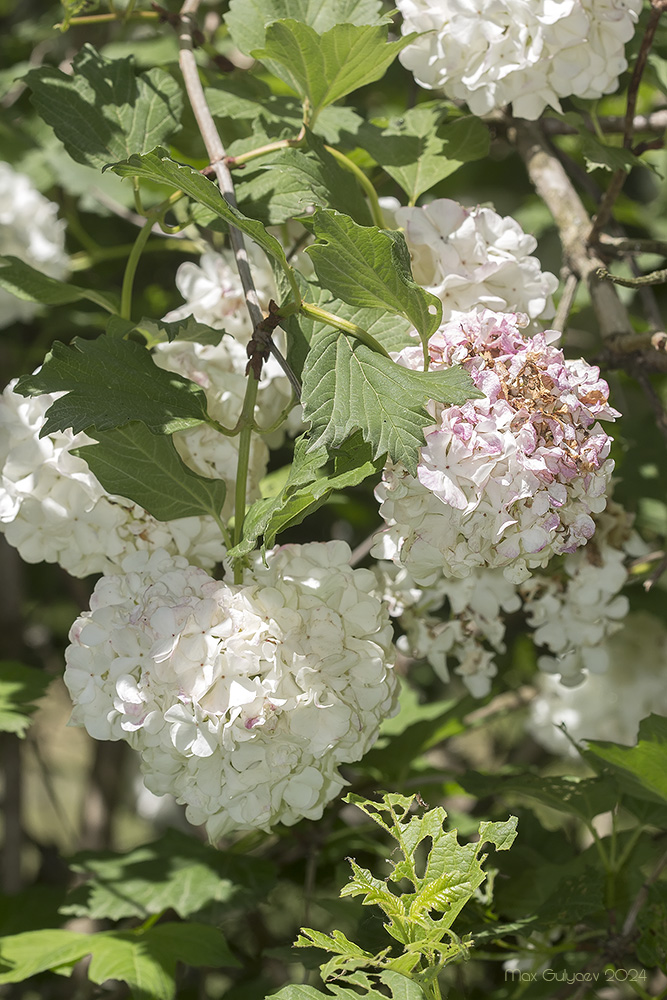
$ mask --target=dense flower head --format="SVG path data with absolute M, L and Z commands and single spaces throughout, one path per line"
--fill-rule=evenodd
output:
M 629 610 L 629 599 L 620 592 L 630 576 L 627 567 L 628 558 L 646 553 L 646 546 L 632 528 L 632 517 L 617 504 L 611 501 L 606 511 L 596 517 L 596 533 L 589 543 L 565 558 L 561 568 L 549 576 L 537 574 L 520 586 L 528 624 L 533 628 L 535 645 L 547 648 L 553 655 L 543 653 L 538 656 L 538 667 L 547 673 L 560 675 L 560 685 L 579 685 L 586 675 L 606 673 L 610 664 L 608 638 L 623 627 L 623 621 Z
M 95 442 L 84 433 L 56 432 L 40 437 L 49 407 L 60 394 L 46 394 L 26 399 L 14 391 L 16 379 L 5 388 L 0 400 L 0 529 L 26 562 L 57 562 L 73 576 L 115 572 L 126 555 L 136 549 L 166 548 L 170 553 L 186 555 L 192 563 L 211 568 L 223 558 L 225 551 L 219 528 L 211 516 L 188 517 L 164 522 L 158 521 L 137 504 L 123 497 L 108 494 L 82 459 L 73 453 L 75 449 Z M 234 463 L 221 473 L 228 481 L 228 496 L 233 494 L 233 482 L 228 473 L 235 468 L 235 453 L 225 437 L 223 446 Z
M 358 760 L 375 741 L 380 723 L 394 708 L 395 682 L 390 662 L 392 628 L 380 601 L 370 594 L 374 580 L 370 571 L 349 568 L 350 549 L 343 541 L 282 546 L 257 559 L 241 585 L 226 584 L 166 552 L 132 554 L 123 562 L 124 573 L 99 580 L 89 610 L 73 623 L 64 678 L 75 706 L 71 722 L 84 725 L 94 739 L 124 739 L 140 752 L 146 785 L 157 794 L 171 793 L 186 806 L 191 823 L 205 823 L 213 840 L 235 829 L 268 828 L 279 822 L 291 824 L 303 817 L 316 819 L 344 784 L 337 765 Z
M 515 116 L 535 120 L 547 105 L 561 111 L 559 99 L 570 96 L 592 99 L 615 90 L 621 73 L 628 67 L 623 48 L 633 35 L 643 0 L 485 0 L 481 6 L 479 0 L 396 0 L 403 19 L 402 33 L 420 32 L 420 36 L 405 47 L 399 58 L 420 85 L 428 89 L 443 88 L 447 95 L 466 102 L 474 114 L 480 115 L 512 103 Z
M 440 576 L 467 577 L 476 567 L 504 567 L 506 577 L 516 583 L 528 578 L 532 569 L 545 565 L 554 554 L 571 552 L 591 538 L 595 528 L 592 515 L 603 510 L 614 461 L 608 458 L 611 440 L 597 421 L 620 415 L 608 405 L 608 387 L 596 368 L 581 360 L 567 361 L 554 343 L 559 335 L 553 332 L 524 337 L 520 328 L 526 317 L 481 312 L 447 322 L 429 339 L 431 370 L 462 364 L 484 396 L 456 407 L 428 404 L 435 423 L 426 429 L 416 478 L 399 465 L 387 464 L 376 493 L 387 529 L 379 535 L 373 554 L 405 566 L 418 584 L 433 584 Z M 403 348 L 395 360 L 417 370 L 423 365 L 420 346 Z
M 641 612 L 629 614 L 621 630 L 603 642 L 608 666 L 604 674 L 590 673 L 581 685 L 574 687 L 564 684 L 553 676 L 541 675 L 538 681 L 538 695 L 532 704 L 528 728 L 534 739 L 551 752 L 574 755 L 576 751 L 559 726 L 564 724 L 571 738 L 577 741 L 584 739 L 606 740 L 631 745 L 635 743 L 640 721 L 651 713 L 667 716 L 667 687 L 664 680 L 667 667 L 667 630 L 660 620 L 649 614 Z
M 0 254 L 16 257 L 50 277 L 64 279 L 68 270 L 68 259 L 65 249 L 65 222 L 58 219 L 58 206 L 47 199 L 37 191 L 28 177 L 15 171 L 9 164 L 0 161 Z M 35 303 L 21 300 L 4 289 L 0 289 L 0 329 L 17 320 L 29 320 L 38 308 Z
M 501 312 L 527 313 L 531 319 L 553 316 L 552 295 L 559 283 L 556 275 L 542 271 L 539 260 L 531 255 L 538 245 L 535 237 L 525 233 L 513 218 L 501 216 L 489 207 L 466 208 L 451 199 L 437 199 L 422 207 L 398 207 L 393 212 L 395 224 L 403 229 L 412 260 L 412 270 L 416 281 L 441 299 L 443 306 L 443 320 L 449 319 L 454 312 L 467 312 L 475 308 L 486 308 Z
M 464 579 L 440 579 L 431 587 L 418 588 L 405 569 L 381 561 L 374 569 L 378 582 L 378 593 L 388 605 L 391 614 L 397 618 L 404 633 L 397 641 L 398 650 L 411 658 L 428 661 L 444 683 L 450 682 L 450 666 L 461 679 L 474 697 L 484 697 L 490 691 L 492 679 L 497 673 L 496 655 L 505 651 L 505 615 L 517 611 L 522 603 L 514 585 L 507 581 L 500 570 L 479 569 Z

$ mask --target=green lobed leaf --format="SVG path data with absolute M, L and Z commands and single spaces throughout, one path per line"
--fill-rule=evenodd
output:
M 264 47 L 250 52 L 253 57 L 262 61 L 272 73 L 289 85 L 304 101 L 308 101 L 314 118 L 321 109 L 363 86 L 380 78 L 399 53 L 415 36 L 409 35 L 392 42 L 387 41 L 388 27 L 381 25 L 357 25 L 339 22 L 323 33 L 318 33 L 313 27 L 294 19 L 273 21 L 266 29 Z
M 358 137 L 359 143 L 405 191 L 412 205 L 425 192 L 456 171 L 466 162 L 488 156 L 490 141 L 488 129 L 481 120 L 472 116 L 457 119 L 446 125 L 440 124 L 449 107 L 441 101 L 422 104 L 407 110 L 400 118 L 392 120 L 383 128 L 368 123 L 361 127 Z
M 107 60 L 89 44 L 85 44 L 72 63 L 73 75 L 68 75 L 53 67 L 44 66 L 31 70 L 24 78 L 33 93 L 32 101 L 40 116 L 52 127 L 72 158 L 78 162 L 99 168 L 135 153 L 142 153 L 165 141 L 179 126 L 183 100 L 179 84 L 165 71 L 156 67 L 135 77 L 132 58 Z
M 86 934 L 63 930 L 46 930 L 29 932 L 0 939 L 0 984 L 20 982 L 36 974 L 53 969 L 62 972 L 86 956 L 92 956 L 87 975 L 91 982 L 101 984 L 110 979 L 120 980 L 128 984 L 136 1000 L 172 1000 L 175 995 L 175 976 L 177 961 L 183 961 L 192 966 L 233 967 L 239 964 L 230 951 L 220 931 L 208 925 L 167 923 L 154 926 L 144 931 L 115 931 Z
M 193 342 L 206 345 L 218 345 L 226 334 L 223 329 L 215 329 L 203 323 L 198 322 L 193 316 L 188 316 L 182 320 L 167 322 L 163 320 L 153 320 L 145 317 L 138 323 L 133 323 L 132 328 L 138 330 L 146 339 L 149 349 L 157 344 L 166 341 L 171 342 L 175 340 Z
M 393 462 L 402 463 L 410 473 L 416 474 L 420 448 L 424 445 L 423 428 L 434 421 L 424 408 L 429 399 L 447 404 L 460 404 L 478 394 L 468 374 L 458 366 L 445 371 L 419 372 L 402 367 L 349 336 L 333 330 L 316 336 L 307 357 L 303 372 L 302 400 L 305 419 L 311 422 L 311 450 L 325 446 L 330 450 L 339 446 L 357 429 L 370 445 L 373 460 L 387 453 Z
M 330 459 L 326 448 L 309 450 L 309 440 L 305 434 L 296 440 L 293 461 L 285 484 L 276 496 L 257 501 L 251 506 L 245 519 L 242 541 L 229 552 L 229 558 L 245 555 L 256 547 L 257 540 L 263 536 L 265 548 L 272 547 L 278 534 L 285 529 L 296 525 L 325 502 L 334 490 L 342 490 L 358 484 L 370 476 L 378 473 L 383 463 L 371 461 L 369 446 L 364 444 L 359 434 L 349 439 L 334 457 L 333 470 L 327 474 L 322 470 Z
M 0 286 L 21 299 L 46 305 L 63 305 L 86 299 L 95 303 L 112 312 L 116 311 L 116 305 L 111 297 L 103 293 L 87 289 L 49 277 L 18 258 L 11 256 L 0 256 Z
M 241 181 L 236 187 L 237 200 L 246 213 L 268 225 L 280 224 L 317 207 L 344 210 L 362 223 L 371 223 L 370 210 L 354 178 L 325 148 L 322 140 L 308 130 L 306 151 L 289 148 L 257 160 L 257 169 L 243 173 Z M 256 164 L 250 163 L 248 168 L 254 168 Z
M 296 138 L 303 124 L 303 106 L 296 96 L 275 95 L 268 85 L 261 80 L 245 73 L 240 76 L 232 76 L 216 80 L 205 92 L 212 116 L 234 122 L 242 122 L 244 128 L 252 127 L 252 136 L 235 140 L 228 145 L 229 155 L 237 155 L 261 144 L 256 139 L 264 132 L 267 139 Z M 351 108 L 346 106 L 329 106 L 321 111 L 312 127 L 314 131 L 332 145 L 340 145 L 342 135 L 357 134 L 364 120 Z
M 143 155 L 132 155 L 126 160 L 112 165 L 111 169 L 121 177 L 136 177 L 167 185 L 175 189 L 183 190 L 190 198 L 209 209 L 212 213 L 245 233 L 284 269 L 289 269 L 284 250 L 276 238 L 268 234 L 261 223 L 247 217 L 227 202 L 216 185 L 188 164 L 179 164 L 170 157 L 166 149 L 158 147 L 152 151 Z
M 283 17 L 303 22 L 322 34 L 339 23 L 364 24 L 386 24 L 389 18 L 384 14 L 380 0 L 329 0 L 325 3 L 320 0 L 231 0 L 229 10 L 224 19 L 235 44 L 247 55 L 254 49 L 264 44 L 267 25 Z
M 588 740 L 588 750 L 583 752 L 584 758 L 596 768 L 601 761 L 609 768 L 623 790 L 634 796 L 663 804 L 667 801 L 667 718 L 652 714 L 640 723 L 638 739 L 635 746 L 629 747 L 605 741 Z
M 44 695 L 48 686 L 53 678 L 41 670 L 16 661 L 0 661 L 0 732 L 11 732 L 22 738 L 25 736 L 30 724 L 30 717 L 37 707 L 34 703 Z
M 86 461 L 90 469 L 108 493 L 131 499 L 158 520 L 165 521 L 205 514 L 218 518 L 226 497 L 226 483 L 222 480 L 204 478 L 192 471 L 183 463 L 170 437 L 153 434 L 143 423 L 136 421 L 110 431 L 95 431 L 91 434 L 99 443 L 75 448 L 74 453 Z
M 508 795 L 525 797 L 562 812 L 577 816 L 586 823 L 590 823 L 595 816 L 614 808 L 618 800 L 618 791 L 611 782 L 602 778 L 586 778 L 546 776 L 525 770 L 517 773 L 496 773 L 488 774 L 472 771 L 459 776 L 457 780 L 467 792 L 478 797 L 490 795 Z
M 301 220 L 314 234 L 320 242 L 305 248 L 312 260 L 320 282 L 336 297 L 355 306 L 388 310 L 409 320 L 417 330 L 424 345 L 439 326 L 442 318 L 442 305 L 440 300 L 417 284 L 412 276 L 409 252 L 402 233 L 359 226 L 347 216 L 330 210 L 318 210 L 312 218 Z
M 188 917 L 214 902 L 236 906 L 266 893 L 274 881 L 274 870 L 269 862 L 215 849 L 171 828 L 156 841 L 122 854 L 111 852 L 82 852 L 73 856 L 68 863 L 72 870 L 87 879 L 72 890 L 60 910 L 62 914 L 100 919 L 120 920 L 132 917 L 145 920 L 150 916 L 172 908 L 180 917 Z
M 357 766 L 364 771 L 374 774 L 378 780 L 400 782 L 425 752 L 445 739 L 456 735 L 466 728 L 463 719 L 475 707 L 476 701 L 469 695 L 462 699 L 419 703 L 413 691 L 405 683 L 399 700 L 399 713 L 382 724 L 378 741 Z
M 604 144 L 586 130 L 581 130 L 580 135 L 580 149 L 585 161 L 587 172 L 599 168 L 613 172 L 619 169 L 623 169 L 629 172 L 634 166 L 648 165 L 629 150 L 621 147 Z
M 30 396 L 59 392 L 67 393 L 52 403 L 39 437 L 70 428 L 75 433 L 93 428 L 103 431 L 123 426 L 131 421 L 141 421 L 155 434 L 168 434 L 208 421 L 205 393 L 197 384 L 181 375 L 161 369 L 155 364 L 149 351 L 139 343 L 108 335 L 91 340 L 75 339 L 69 347 L 56 341 L 38 373 L 22 376 L 15 389 L 21 395 Z

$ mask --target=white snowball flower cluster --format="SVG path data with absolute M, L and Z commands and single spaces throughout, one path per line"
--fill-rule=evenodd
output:
M 586 738 L 611 741 L 631 745 L 635 743 L 640 721 L 651 713 L 667 716 L 667 686 L 665 680 L 667 669 L 667 629 L 658 619 L 644 612 L 629 614 L 623 629 L 603 643 L 610 665 L 604 674 L 590 674 L 579 687 L 571 687 L 560 683 L 555 677 L 541 676 L 538 682 L 539 694 L 532 704 L 528 728 L 533 738 L 552 753 L 574 755 L 575 751 L 566 736 L 557 726 L 564 723 L 571 737 L 577 741 Z
M 0 529 L 26 562 L 57 562 L 73 576 L 116 572 L 123 558 L 134 550 L 164 548 L 174 554 L 187 554 L 191 562 L 211 568 L 224 557 L 225 551 L 219 529 L 211 516 L 189 517 L 166 522 L 158 521 L 132 501 L 107 493 L 82 459 L 71 453 L 74 449 L 95 442 L 84 433 L 56 432 L 40 438 L 46 412 L 59 393 L 25 398 L 14 391 L 16 379 L 5 388 L 0 400 Z
M 28 177 L 16 172 L 8 163 L 0 162 L 0 254 L 17 257 L 46 275 L 58 279 L 63 279 L 68 271 L 68 258 L 65 252 L 65 222 L 57 218 L 58 206 L 47 199 L 37 191 Z M 29 320 L 39 308 L 37 304 L 20 299 L 0 287 L 0 329 L 17 320 Z
M 232 370 L 244 377 L 248 360 L 245 348 L 252 334 L 252 328 L 240 279 L 231 254 L 227 252 L 216 253 L 211 251 L 202 255 L 199 265 L 189 261 L 181 264 L 177 271 L 176 286 L 186 300 L 185 304 L 165 315 L 164 319 L 170 322 L 182 320 L 190 316 L 214 329 L 224 329 L 231 337 L 223 337 L 219 346 L 200 356 L 223 359 L 226 371 Z M 269 428 L 276 423 L 292 399 L 292 387 L 275 357 L 271 356 L 263 365 L 258 395 L 257 420 L 261 428 Z M 270 299 L 277 295 L 274 278 L 265 255 L 248 240 L 247 249 L 261 308 L 267 312 Z M 299 405 L 290 412 L 286 426 L 291 433 L 298 433 L 302 429 L 301 410 Z M 282 434 L 267 438 L 271 447 L 282 444 Z M 285 345 L 278 331 L 275 335 L 277 346 L 285 353 Z
M 403 18 L 402 33 L 420 32 L 420 36 L 405 47 L 399 58 L 419 84 L 428 89 L 443 88 L 447 95 L 466 102 L 474 114 L 481 115 L 512 102 L 514 115 L 534 121 L 547 105 L 561 111 L 559 99 L 570 96 L 591 99 L 616 90 L 619 75 L 628 67 L 623 48 L 632 37 L 643 0 L 484 0 L 483 5 L 477 0 L 396 0 Z
M 451 199 L 438 199 L 422 207 L 400 207 L 393 212 L 396 226 L 403 228 L 412 260 L 414 279 L 443 302 L 443 321 L 451 318 L 453 314 L 479 308 L 486 308 L 499 312 L 527 313 L 532 321 L 538 317 L 548 318 L 554 315 L 552 295 L 558 286 L 558 279 L 551 272 L 542 272 L 539 260 L 531 255 L 537 246 L 536 238 L 525 233 L 513 218 L 501 216 L 492 209 L 480 207 L 467 209 Z
M 547 647 L 554 655 L 539 655 L 538 668 L 548 673 L 560 675 L 560 684 L 570 686 L 580 684 L 587 674 L 603 674 L 609 669 L 609 646 L 603 641 L 621 629 L 629 608 L 628 598 L 620 593 L 629 576 L 626 564 L 628 557 L 642 554 L 647 549 L 637 534 L 631 530 L 632 518 L 618 505 L 612 502 L 607 510 L 596 518 L 596 534 L 589 543 L 565 558 L 562 572 L 551 576 L 535 575 L 520 587 L 528 623 L 534 630 L 534 640 L 537 645 Z
M 504 567 L 506 577 L 516 584 L 528 578 L 531 570 L 546 565 L 552 555 L 573 551 L 592 537 L 595 527 L 591 514 L 602 512 L 614 463 L 608 457 L 612 441 L 597 421 L 620 415 L 608 405 L 608 387 L 596 368 L 582 360 L 566 361 L 554 342 L 560 336 L 553 332 L 525 338 L 519 328 L 525 317 L 482 312 L 445 323 L 429 340 L 432 371 L 461 363 L 485 397 L 457 406 L 429 405 L 435 424 L 426 430 L 416 479 L 401 466 L 388 464 L 375 494 L 388 529 L 379 535 L 372 554 L 404 565 L 418 584 L 430 585 L 441 576 L 466 577 L 477 567 Z M 409 346 L 396 355 L 398 363 L 417 369 L 422 367 L 422 348 Z
M 186 808 L 190 823 L 205 823 L 213 840 L 235 829 L 267 829 L 279 822 L 291 824 L 303 817 L 316 819 L 344 784 L 337 765 L 358 760 L 375 741 L 380 723 L 394 709 L 396 684 L 390 664 L 392 628 L 380 601 L 370 594 L 374 581 L 371 571 L 349 568 L 350 549 L 343 541 L 279 547 L 267 554 L 266 566 L 258 555 L 242 586 L 224 583 L 164 552 L 132 554 L 123 563 L 124 574 L 100 579 L 91 600 L 91 610 L 74 622 L 64 678 L 74 702 L 73 724 L 82 724 L 95 739 L 124 739 L 140 752 L 147 786 L 156 794 L 172 793 Z
M 454 670 L 474 697 L 484 697 L 490 690 L 492 678 L 497 674 L 495 654 L 504 652 L 505 621 L 502 613 L 513 613 L 521 608 L 521 600 L 514 586 L 505 579 L 502 571 L 481 569 L 462 580 L 440 580 L 433 587 L 418 588 L 410 578 L 406 570 L 397 568 L 394 564 L 380 562 L 375 570 L 379 583 L 379 592 L 388 605 L 391 614 L 397 616 L 405 634 L 398 639 L 397 646 L 402 653 L 416 659 L 426 659 L 440 678 L 446 683 L 450 680 L 449 667 L 454 662 Z
M 175 282 L 178 290 L 186 301 L 183 305 L 167 314 L 164 319 L 171 322 L 185 319 L 190 316 L 215 329 L 222 328 L 243 343 L 247 342 L 252 334 L 252 327 L 245 303 L 243 288 L 231 253 L 208 251 L 203 254 L 198 265 L 189 260 L 178 267 Z M 275 282 L 266 257 L 253 242 L 247 241 L 247 250 L 261 308 L 267 311 L 270 298 L 275 295 Z
M 182 375 L 198 384 L 205 391 L 208 414 L 225 427 L 233 428 L 241 412 L 246 386 L 245 365 L 247 358 L 242 347 L 230 337 L 224 337 L 219 345 L 204 345 L 190 341 L 174 341 L 157 345 L 152 358 L 159 367 Z M 239 437 L 223 435 L 209 425 L 201 424 L 173 434 L 173 441 L 184 463 L 204 477 L 225 479 L 229 483 L 222 517 L 232 516 L 234 503 L 234 484 L 238 457 Z M 247 498 L 250 503 L 260 497 L 259 483 L 267 470 L 268 450 L 263 440 L 256 433 L 251 440 L 247 485 Z M 239 353 L 243 355 L 243 364 L 239 364 Z

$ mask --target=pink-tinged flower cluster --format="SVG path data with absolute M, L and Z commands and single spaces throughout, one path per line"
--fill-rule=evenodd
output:
M 373 553 L 405 566 L 418 584 L 431 584 L 441 576 L 466 577 L 477 567 L 504 567 L 506 578 L 516 583 L 528 578 L 532 569 L 545 566 L 553 554 L 572 552 L 588 541 L 595 529 L 592 515 L 603 511 L 614 462 L 609 457 L 611 438 L 597 421 L 615 419 L 620 414 L 608 404 L 608 387 L 597 368 L 582 360 L 568 361 L 554 344 L 559 335 L 555 331 L 524 338 L 521 329 L 526 317 L 485 311 L 445 323 L 428 342 L 432 371 L 462 364 L 484 396 L 459 406 L 428 405 L 435 421 L 426 431 L 416 479 L 401 466 L 388 465 L 376 493 L 388 529 L 380 535 Z M 403 349 L 395 360 L 417 370 L 423 365 L 420 346 Z

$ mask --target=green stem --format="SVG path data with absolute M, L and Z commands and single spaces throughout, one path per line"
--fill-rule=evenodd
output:
M 151 214 L 139 232 L 128 258 L 123 279 L 121 298 L 121 317 L 125 319 L 131 319 L 132 294 L 135 275 L 140 258 L 151 234 L 152 228 L 155 222 L 155 215 Z
M 638 841 L 644 831 L 644 827 L 639 825 L 632 833 L 622 853 L 615 863 L 614 870 L 617 873 L 621 871 L 625 865 Z
M 300 311 L 305 315 L 353 335 L 372 350 L 388 358 L 390 357 L 382 345 L 366 330 L 353 323 L 327 311 L 314 304 L 301 301 Z
M 128 16 L 115 12 L 108 14 L 84 15 L 76 17 L 70 19 L 69 26 L 76 25 L 82 25 L 100 23 L 122 20 L 133 20 L 137 19 L 156 20 L 161 16 L 156 12 L 150 11 L 138 11 L 132 13 Z M 63 21 L 55 25 L 56 28 L 62 28 Z
M 145 248 L 152 231 L 153 225 L 157 222 L 162 222 L 165 212 L 184 196 L 184 192 L 179 189 L 175 191 L 164 201 L 150 210 L 147 214 L 145 223 L 139 232 L 128 258 L 124 275 L 121 296 L 121 317 L 125 319 L 131 319 L 132 294 L 135 275 L 141 255 Z
M 219 515 L 214 513 L 213 516 L 216 523 L 222 535 L 226 548 L 228 549 L 232 547 L 232 541 L 230 533 L 227 527 Z
M 235 490 L 235 508 L 234 543 L 237 544 L 241 541 L 245 516 L 247 488 L 247 481 L 252 434 L 254 429 L 254 411 L 259 384 L 252 371 L 248 377 L 241 415 L 239 421 L 241 428 L 239 438 L 239 448 L 237 466 Z M 242 583 L 242 567 L 238 563 L 234 568 L 234 583 Z
M 374 186 L 364 171 L 347 156 L 332 146 L 325 145 L 325 149 L 346 169 L 353 173 L 356 179 L 368 198 L 374 225 L 381 229 L 387 228 L 379 201 L 377 193 Z
M 295 138 L 277 140 L 235 156 L 228 157 L 226 161 L 230 169 L 243 165 L 255 159 L 273 152 L 279 151 L 286 148 L 297 148 L 303 145 L 304 141 L 303 129 Z
M 428 989 L 428 995 L 427 993 L 428 1000 L 442 1000 L 442 997 L 438 981 L 435 979 L 432 983 Z
M 118 259 L 126 259 L 131 251 L 134 244 L 124 244 L 111 247 L 100 247 L 87 253 L 81 252 L 72 255 L 69 262 L 71 271 L 76 272 L 88 270 L 103 261 Z M 166 251 L 172 252 L 176 251 L 184 254 L 201 252 L 201 246 L 193 240 L 156 240 L 147 244 L 143 253 L 150 253 Z
M 606 873 L 609 875 L 611 871 L 609 860 L 606 853 L 603 845 L 592 823 L 587 823 L 586 826 L 592 836 L 602 864 Z

